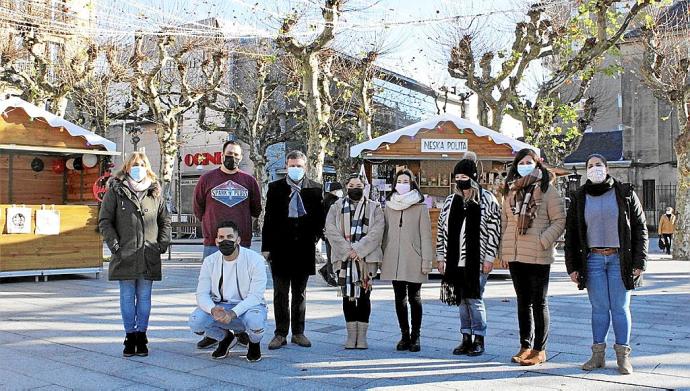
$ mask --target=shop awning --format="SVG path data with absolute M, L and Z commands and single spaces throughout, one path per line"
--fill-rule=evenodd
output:
M 5 113 L 16 108 L 22 109 L 30 118 L 39 118 L 45 121 L 49 126 L 57 128 L 64 128 L 71 136 L 84 138 L 90 146 L 103 146 L 107 151 L 116 152 L 116 144 L 109 140 L 55 115 L 17 97 L 11 97 L 7 99 L 0 100 L 0 113 Z M 89 153 L 95 153 L 88 149 Z
M 441 123 L 450 121 L 454 123 L 457 128 L 473 132 L 476 136 L 483 137 L 487 137 L 495 143 L 508 145 L 515 152 L 525 148 L 533 149 L 537 154 L 541 154 L 539 149 L 526 143 L 519 141 L 501 133 L 471 122 L 468 120 L 452 114 L 445 113 L 405 127 L 365 142 L 355 145 L 350 148 L 350 156 L 354 158 L 358 157 L 365 151 L 374 151 L 384 144 L 392 144 L 396 142 L 403 136 L 413 137 L 423 129 L 433 129 Z

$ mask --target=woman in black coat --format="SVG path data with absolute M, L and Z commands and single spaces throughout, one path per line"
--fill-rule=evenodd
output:
M 153 281 L 161 281 L 161 254 L 166 251 L 170 241 L 170 232 L 171 224 L 165 201 L 161 195 L 161 188 L 146 156 L 143 152 L 132 152 L 122 168 L 109 182 L 109 188 L 104 197 L 99 214 L 99 228 L 107 245 L 112 253 L 109 265 L 109 279 L 119 281 L 120 291 L 120 308 L 126 334 L 123 355 L 127 357 L 134 355 L 148 356 L 146 332 L 151 309 L 151 294 Z
M 609 175 L 606 159 L 602 156 L 594 154 L 586 160 L 587 182 L 574 193 L 568 213 L 565 241 L 565 259 L 567 270 L 573 282 L 578 284 L 579 289 L 587 288 L 589 299 L 592 306 L 592 331 L 593 335 L 592 356 L 582 367 L 585 371 L 605 366 L 606 337 L 612 320 L 615 337 L 614 349 L 616 353 L 619 372 L 627 375 L 633 371 L 630 359 L 630 337 L 631 325 L 630 306 L 631 292 L 639 283 L 647 262 L 648 236 L 645 217 L 641 204 L 631 186 L 620 182 Z

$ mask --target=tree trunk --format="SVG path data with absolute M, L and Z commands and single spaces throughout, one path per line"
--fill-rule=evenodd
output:
M 302 61 L 303 85 L 303 90 L 307 114 L 307 156 L 308 162 L 307 177 L 315 181 L 321 182 L 325 158 L 325 148 L 328 143 L 328 139 L 322 135 L 321 128 L 327 124 L 329 113 L 323 111 L 321 95 L 319 89 L 319 82 L 318 78 L 319 68 L 319 63 L 318 54 L 311 54 L 306 61 Z
M 690 260 L 690 130 L 686 127 L 684 132 L 675 140 L 675 148 L 677 159 L 677 172 L 678 178 L 676 196 L 676 210 L 677 214 L 676 227 L 673 239 L 673 258 L 676 260 Z M 682 112 L 678 114 L 681 116 Z
M 262 210 L 260 215 L 257 219 L 257 227 L 259 232 L 263 231 L 262 230 L 262 225 L 264 218 L 266 202 L 266 196 L 269 182 L 269 178 L 266 171 L 266 159 L 262 156 L 257 153 L 251 155 L 252 162 L 254 163 L 254 175 L 260 187 L 261 199 Z
M 178 119 L 170 119 L 167 123 L 158 127 L 158 139 L 160 147 L 160 158 L 159 179 L 165 184 L 170 184 L 172 180 L 174 168 L 177 156 L 178 146 L 177 138 L 179 123 Z
M 488 126 L 489 128 L 499 132 L 502 124 L 504 112 L 505 112 L 505 107 L 504 105 L 502 109 L 500 109 L 492 110 L 492 121 L 490 126 Z

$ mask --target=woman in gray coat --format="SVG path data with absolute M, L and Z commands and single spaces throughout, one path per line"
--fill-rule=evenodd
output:
M 373 278 L 376 274 L 382 259 L 381 243 L 384 229 L 383 211 L 378 203 L 368 199 L 364 193 L 364 182 L 360 176 L 352 175 L 346 183 L 347 195 L 334 203 L 329 210 L 325 225 L 325 235 L 332 248 L 331 257 L 343 298 L 343 308 L 347 331 L 346 349 L 368 349 L 367 333 L 371 308 L 370 296 Z
M 102 202 L 99 215 L 99 228 L 107 245 L 112 253 L 109 265 L 109 279 L 119 281 L 120 291 L 120 308 L 126 334 L 123 355 L 127 357 L 135 355 L 148 356 L 147 339 L 146 334 L 151 307 L 151 298 L 152 282 L 161 280 L 161 254 L 166 251 L 170 241 L 170 219 L 165 202 L 161 195 L 161 188 L 151 168 L 149 160 L 143 152 L 132 152 L 122 168 L 109 182 L 109 188 Z
M 392 280 L 395 298 L 396 312 L 402 336 L 396 347 L 398 351 L 408 350 L 414 352 L 420 351 L 419 341 L 422 317 L 421 285 L 428 280 L 428 274 L 431 270 L 433 254 L 431 224 L 428 208 L 411 171 L 405 168 L 395 174 L 395 188 L 388 198 L 384 212 L 385 222 L 385 229 L 383 241 L 383 260 L 381 270 L 381 279 Z M 411 335 L 408 317 L 408 296 L 411 308 Z

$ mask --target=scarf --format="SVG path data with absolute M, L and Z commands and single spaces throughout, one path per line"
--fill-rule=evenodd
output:
M 606 178 L 602 183 L 595 184 L 588 180 L 586 182 L 583 186 L 585 192 L 592 196 L 601 196 L 612 188 L 614 184 L 614 179 L 608 174 Z
M 418 190 L 413 190 L 401 195 L 395 191 L 390 198 L 386 203 L 386 207 L 389 207 L 394 210 L 398 211 L 407 209 L 413 205 L 420 203 L 423 198 Z
M 526 176 L 515 180 L 510 186 L 508 197 L 511 209 L 514 215 L 518 215 L 518 220 L 517 227 L 519 235 L 524 235 L 531 226 L 542 200 L 542 193 L 540 185 L 542 178 L 542 170 L 535 169 L 533 172 Z
M 151 187 L 152 183 L 151 179 L 147 176 L 141 182 L 136 182 L 131 178 L 128 175 L 125 182 L 129 189 L 136 193 L 137 197 L 141 200 L 145 195 L 147 190 Z
M 441 301 L 449 305 L 459 305 L 464 298 L 480 298 L 479 279 L 479 274 L 481 266 L 480 239 L 481 209 L 480 204 L 472 200 L 466 200 L 461 196 L 457 195 L 453 197 L 449 214 L 446 220 L 448 241 L 446 257 L 446 268 L 445 273 L 442 277 L 441 292 Z M 477 229 L 464 229 L 463 245 L 460 249 L 460 237 L 463 224 L 469 227 L 477 227 Z M 465 267 L 459 267 L 459 261 L 462 255 L 465 259 Z
M 371 285 L 367 274 L 365 270 L 365 259 L 355 260 L 348 258 L 343 261 L 338 276 L 338 284 L 341 288 L 342 296 L 354 301 L 360 297 L 363 288 L 365 292 L 371 289 Z M 367 234 L 369 221 L 369 215 L 368 200 L 364 197 L 355 206 L 354 212 L 352 209 L 353 205 L 351 200 L 347 197 L 343 199 L 343 206 L 341 210 L 343 225 L 343 236 L 351 243 L 355 243 L 362 239 Z
M 287 182 L 291 189 L 288 218 L 297 218 L 306 215 L 306 209 L 305 209 L 301 195 L 301 187 L 299 183 L 296 183 L 289 178 L 287 178 Z

